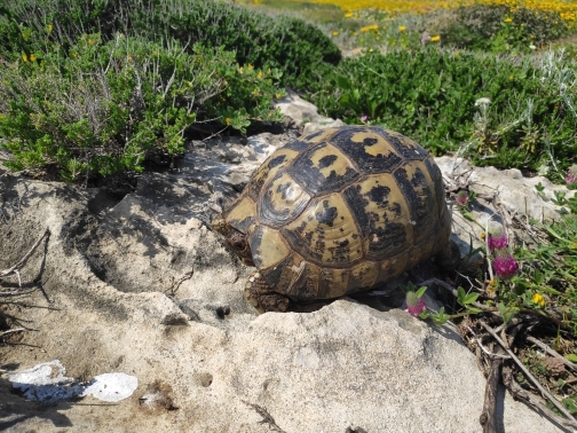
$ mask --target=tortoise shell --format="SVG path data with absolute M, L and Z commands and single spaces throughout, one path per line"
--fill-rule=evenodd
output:
M 451 228 L 451 217 L 445 201 L 441 172 L 428 152 L 412 140 L 398 133 L 378 127 L 346 126 L 326 129 L 299 138 L 274 152 L 253 175 L 243 192 L 221 216 L 231 227 L 246 235 L 254 264 L 268 285 L 275 291 L 297 301 L 334 298 L 376 287 L 398 276 L 415 265 L 440 253 L 448 247 Z

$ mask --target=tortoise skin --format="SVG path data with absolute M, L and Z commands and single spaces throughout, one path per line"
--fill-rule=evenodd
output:
M 344 295 L 369 289 L 391 280 L 417 264 L 448 249 L 452 219 L 445 202 L 441 172 L 430 155 L 414 141 L 398 133 L 378 127 L 346 126 L 338 128 L 329 128 L 300 138 L 284 146 L 271 155 L 254 174 L 243 192 L 222 217 L 230 226 L 247 236 L 254 264 L 271 289 L 296 301 L 337 298 Z

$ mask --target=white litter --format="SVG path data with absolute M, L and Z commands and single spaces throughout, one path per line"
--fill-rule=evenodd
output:
M 95 377 L 89 386 L 88 385 L 82 394 L 82 396 L 91 395 L 98 399 L 108 402 L 117 402 L 125 399 L 131 396 L 138 386 L 138 378 L 122 373 L 106 373 Z
M 90 395 L 105 402 L 117 402 L 132 396 L 138 385 L 138 378 L 122 373 L 110 373 L 99 375 L 88 382 L 81 382 L 65 376 L 66 370 L 59 360 L 42 363 L 21 372 L 10 375 L 9 380 L 16 389 L 20 390 L 26 399 L 48 403 L 82 397 Z

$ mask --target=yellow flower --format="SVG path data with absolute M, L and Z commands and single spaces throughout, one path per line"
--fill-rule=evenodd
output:
M 399 26 L 398 30 L 401 32 L 406 31 L 406 26 L 402 25 L 400 26 Z
M 365 26 L 361 28 L 360 29 L 361 32 L 365 32 L 375 30 L 373 31 L 378 31 L 378 25 L 376 24 L 371 25 Z
M 535 293 L 532 298 L 532 302 L 537 305 L 543 307 L 545 306 L 546 302 L 545 298 L 539 293 Z
M 485 231 L 484 233 L 483 231 L 480 235 L 480 238 L 484 240 L 486 237 Z
M 487 293 L 491 296 L 494 294 L 497 288 L 496 281 L 493 279 L 491 279 L 488 283 L 487 287 L 486 288 Z
M 514 20 L 510 17 L 508 17 L 504 19 L 504 23 L 510 23 Z
M 340 33 L 337 31 L 333 31 L 332 34 L 332 36 L 336 36 Z
M 248 71 L 253 70 L 253 66 L 252 64 L 248 64 L 247 67 L 247 69 L 250 70 Z
M 353 15 L 353 13 L 351 12 L 349 12 L 345 14 L 344 17 L 347 18 L 351 18 Z
M 51 32 L 53 28 L 54 27 L 50 24 L 48 24 L 45 26 L 45 30 L 47 33 L 51 33 Z
M 231 118 L 227 117 L 225 120 L 226 125 L 230 125 L 232 120 Z
M 262 79 L 264 75 L 262 71 L 259 70 L 258 75 L 257 73 L 257 78 L 260 79 Z
M 25 54 L 21 54 L 23 55 L 21 56 L 24 62 L 28 62 L 28 56 L 24 53 Z
M 238 68 L 238 72 L 241 74 L 243 74 L 244 70 L 244 69 L 242 66 Z
M 29 57 L 30 62 L 35 62 L 36 60 L 36 56 L 33 54 L 32 53 Z
M 440 41 L 441 38 L 440 35 L 434 35 L 436 36 L 432 36 L 430 40 L 432 42 L 436 42 Z
M 89 46 L 90 45 L 93 45 L 94 43 L 94 41 L 93 40 L 89 38 L 87 42 Z
M 510 80 L 514 80 L 514 76 L 512 73 L 509 77 Z
M 258 88 L 254 88 L 256 89 L 253 89 L 253 95 L 257 96 L 259 93 L 259 92 Z

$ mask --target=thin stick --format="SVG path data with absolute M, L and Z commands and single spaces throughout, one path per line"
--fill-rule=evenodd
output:
M 466 326 L 466 328 L 473 336 L 473 337 L 482 351 L 489 357 L 505 359 L 509 359 L 511 358 L 507 355 L 495 353 L 490 352 L 487 348 L 486 349 L 482 343 L 481 338 L 481 337 L 476 335 L 472 329 L 468 326 Z M 487 334 L 482 334 L 485 335 Z
M 4 331 L 0 333 L 0 337 L 4 337 L 5 335 L 13 333 L 26 331 L 26 329 L 24 328 L 14 328 L 16 329 L 11 329 Z
M 573 363 L 552 349 L 544 343 L 537 339 L 529 335 L 526 339 L 530 342 L 538 346 L 545 351 L 550 355 L 561 361 L 568 367 L 577 372 L 577 366 Z

